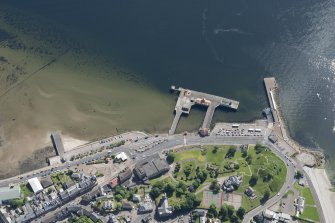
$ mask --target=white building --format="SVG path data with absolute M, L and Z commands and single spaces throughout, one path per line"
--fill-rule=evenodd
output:
M 127 160 L 128 158 L 125 152 L 123 152 L 119 153 L 116 157 L 115 155 L 115 159 L 120 160 L 123 162 Z
M 299 216 L 299 214 L 302 214 L 304 209 L 305 203 L 305 198 L 303 197 L 299 197 L 297 198 L 296 211 L 297 211 L 296 215 Z
M 28 180 L 28 182 L 30 185 L 32 189 L 35 194 L 38 193 L 43 190 L 43 188 L 40 182 L 37 177 L 33 178 L 32 178 Z

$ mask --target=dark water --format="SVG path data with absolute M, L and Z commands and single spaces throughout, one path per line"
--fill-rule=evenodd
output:
M 259 117 L 262 109 L 267 106 L 262 80 L 266 76 L 275 76 L 280 86 L 280 103 L 292 136 L 303 145 L 324 149 L 330 162 L 335 158 L 335 136 L 333 132 L 334 119 L 335 31 L 335 3 L 330 1 L 300 0 L 296 1 L 286 0 L 279 1 L 271 0 L 240 1 L 212 0 L 208 1 L 186 0 L 159 1 L 155 0 L 133 1 L 126 0 L 116 1 L 103 0 L 99 1 L 78 0 L 74 1 L 65 0 L 51 1 L 36 0 L 30 1 L 15 0 L 6 3 L 33 16 L 37 16 L 46 21 L 64 26 L 68 32 L 93 50 L 103 55 L 107 61 L 111 60 L 136 72 L 146 83 L 164 93 L 173 84 L 229 97 L 241 101 L 239 112 L 233 113 L 217 113 L 214 117 L 218 120 L 229 120 L 246 121 Z M 335 171 L 335 163 L 328 165 Z

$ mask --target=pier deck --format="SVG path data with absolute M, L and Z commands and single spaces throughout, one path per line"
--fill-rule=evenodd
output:
M 171 127 L 169 131 L 170 135 L 175 133 L 179 120 L 182 114 L 189 114 L 192 106 L 196 104 L 208 107 L 205 118 L 202 125 L 202 129 L 208 129 L 210 126 L 215 110 L 219 106 L 221 106 L 233 109 L 233 110 L 237 110 L 240 102 L 233 100 L 205 93 L 191 90 L 182 88 L 175 89 L 172 85 L 171 89 L 174 90 L 179 91 L 179 96 L 175 108 L 175 116 Z

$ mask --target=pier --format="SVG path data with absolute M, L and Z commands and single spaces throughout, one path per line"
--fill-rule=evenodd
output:
M 240 102 L 233 100 L 205 93 L 191 90 L 182 88 L 176 88 L 173 86 L 171 86 L 171 90 L 175 91 L 179 91 L 179 96 L 175 108 L 175 116 L 171 127 L 169 131 L 170 135 L 174 134 L 181 116 L 183 114 L 189 114 L 192 107 L 195 104 L 208 107 L 207 111 L 200 131 L 208 131 L 216 108 L 221 106 L 235 110 L 237 110 Z

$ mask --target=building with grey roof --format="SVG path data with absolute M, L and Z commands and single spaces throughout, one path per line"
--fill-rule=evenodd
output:
M 119 181 L 121 184 L 125 182 L 131 178 L 132 176 L 132 172 L 130 168 L 128 167 L 126 168 L 120 172 L 118 176 L 119 180 Z
M 161 158 L 157 155 L 156 155 L 149 157 L 140 163 L 135 166 L 134 172 L 137 177 L 142 180 L 146 178 L 149 179 L 151 179 L 159 176 L 167 172 L 169 169 L 170 168 L 166 160 L 160 159 Z
M 171 207 L 168 203 L 168 200 L 166 196 L 167 195 L 163 195 L 162 200 L 161 198 L 160 204 L 157 209 L 158 211 L 159 216 L 162 217 L 166 217 L 172 214 L 173 210 L 172 205 Z
M 60 134 L 56 133 L 52 134 L 50 135 L 52 136 L 50 136 L 54 147 L 57 153 L 57 155 L 58 155 L 62 158 L 65 152 L 64 147 Z
M 297 211 L 296 215 L 299 216 L 299 214 L 302 214 L 304 210 L 305 204 L 305 198 L 303 197 L 299 197 L 297 198 L 296 209 L 296 213 Z
M 21 190 L 19 185 L 15 185 L 15 186 L 4 187 L 0 187 L 0 204 L 1 204 L 9 200 L 10 200 L 22 197 L 21 196 Z

